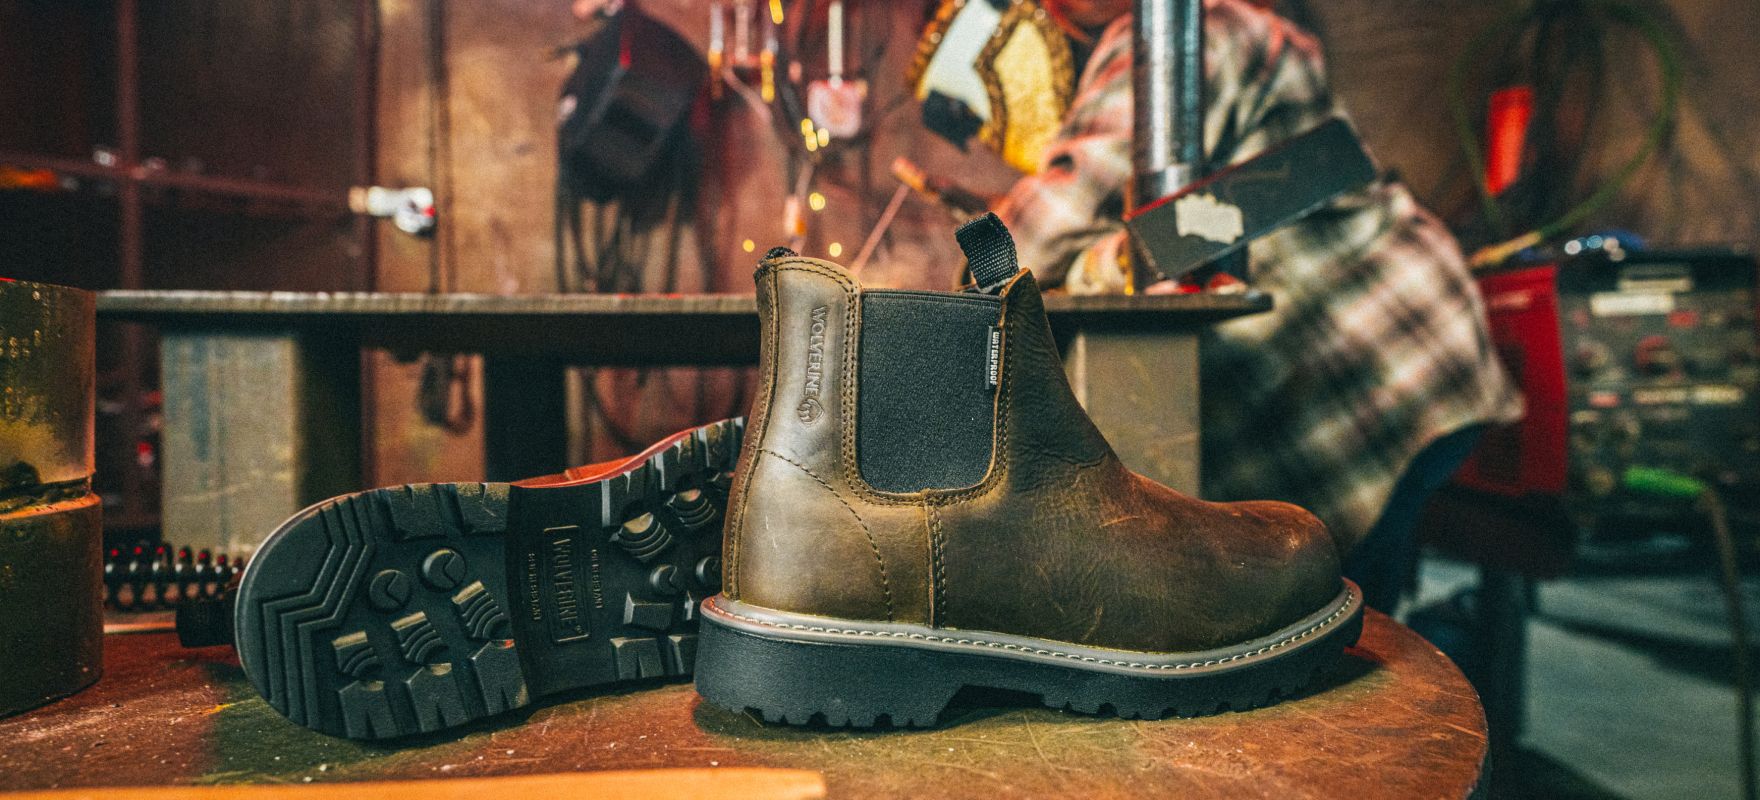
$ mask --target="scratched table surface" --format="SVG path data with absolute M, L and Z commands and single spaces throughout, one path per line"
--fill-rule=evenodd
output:
M 286 722 L 253 693 L 229 648 L 180 649 L 169 634 L 110 635 L 106 641 L 104 678 L 87 691 L 0 724 L 0 788 L 335 781 L 674 767 L 767 766 L 816 769 L 825 775 L 833 797 L 1140 797 L 1464 797 L 1476 787 L 1486 749 L 1484 719 L 1476 694 L 1450 661 L 1416 634 L 1371 610 L 1362 640 L 1339 674 L 1309 694 L 1266 709 L 1201 718 L 1137 721 L 1090 717 L 1031 707 L 1031 698 L 975 696 L 949 712 L 937 729 L 896 731 L 811 730 L 773 726 L 702 703 L 687 682 L 551 698 L 510 718 L 480 723 L 461 734 L 377 745 L 330 738 Z

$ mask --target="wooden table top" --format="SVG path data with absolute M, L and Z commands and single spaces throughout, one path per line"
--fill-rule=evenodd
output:
M 1486 728 L 1477 695 L 1450 661 L 1413 632 L 1370 610 L 1362 639 L 1342 673 L 1316 692 L 1266 709 L 1194 719 L 1132 721 L 1055 712 L 1016 698 L 976 697 L 932 731 L 825 731 L 771 726 L 701 703 L 688 684 L 661 684 L 638 691 L 579 693 L 450 735 L 391 744 L 365 744 L 322 736 L 282 719 L 250 688 L 229 648 L 181 650 L 169 634 L 107 636 L 104 679 L 88 691 L 0 724 L 0 788 L 272 782 L 305 783 L 674 767 L 772 766 L 814 769 L 824 773 L 833 797 L 1181 797 L 1372 798 L 1465 797 L 1476 785 L 1486 750 Z
M 448 351 L 549 356 L 577 363 L 618 364 L 754 364 L 758 347 L 756 307 L 753 295 L 648 295 L 585 294 L 508 296 L 472 294 L 150 291 L 100 292 L 97 311 L 101 320 L 138 322 L 170 329 L 234 332 L 290 330 L 352 338 L 364 344 L 403 352 Z M 1264 293 L 1045 297 L 1053 329 L 1065 334 L 1078 328 L 1144 331 L 1190 331 L 1218 321 L 1271 309 L 1272 299 Z

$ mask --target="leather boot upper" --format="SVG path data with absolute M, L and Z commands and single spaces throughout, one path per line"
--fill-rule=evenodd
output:
M 1274 502 L 1214 504 L 1187 497 L 1127 470 L 1082 410 L 1067 382 L 1032 274 L 1023 270 L 1002 290 L 1002 338 L 990 467 L 981 482 L 969 487 L 901 493 L 877 492 L 861 478 L 856 452 L 861 286 L 843 270 L 827 262 L 793 256 L 766 260 L 755 276 L 761 330 L 760 386 L 730 500 L 724 548 L 725 595 L 733 600 L 782 611 L 857 621 L 909 622 L 943 628 L 1007 633 L 1106 648 L 1147 652 L 1183 652 L 1242 642 L 1277 630 L 1328 603 L 1341 589 L 1337 547 L 1319 520 L 1298 507 Z

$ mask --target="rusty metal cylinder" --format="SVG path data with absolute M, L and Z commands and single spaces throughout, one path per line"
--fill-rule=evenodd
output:
M 100 675 L 102 631 L 101 507 L 92 491 L 95 376 L 95 296 L 90 292 L 45 284 L 0 279 L 0 644 L 0 716 L 31 708 L 91 685 Z

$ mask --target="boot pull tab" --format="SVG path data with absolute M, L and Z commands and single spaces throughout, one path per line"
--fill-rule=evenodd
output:
M 999 218 L 993 213 L 987 213 L 962 225 L 956 232 L 956 238 L 968 261 L 968 269 L 973 279 L 975 291 L 985 294 L 998 294 L 1000 290 L 1020 269 L 1013 239 Z

